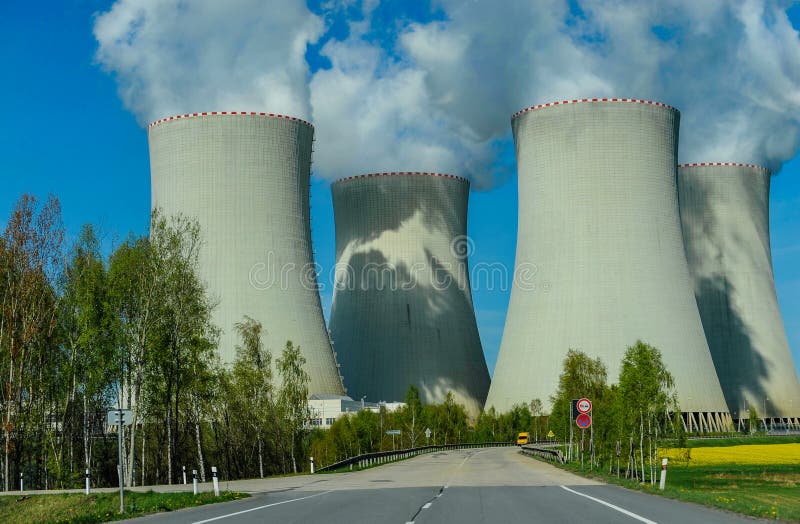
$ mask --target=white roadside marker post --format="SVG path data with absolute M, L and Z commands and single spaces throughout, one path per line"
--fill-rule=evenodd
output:
M 187 483 L 186 466 L 182 466 L 182 474 L 183 484 L 186 485 Z
M 659 489 L 664 491 L 665 487 L 665 486 L 667 471 L 668 462 L 668 458 L 663 458 L 662 463 L 660 479 Z
M 85 471 L 85 494 L 88 495 L 90 494 L 90 470 L 87 468 Z
M 215 497 L 219 497 L 219 486 L 218 479 L 217 470 L 216 466 L 211 468 L 212 475 L 212 479 L 214 491 L 214 495 Z
M 314 456 L 310 457 L 310 473 L 313 474 L 315 473 L 314 458 L 312 457 Z
M 193 494 L 196 495 L 198 494 L 198 484 L 197 471 L 196 469 L 192 471 L 193 477 Z

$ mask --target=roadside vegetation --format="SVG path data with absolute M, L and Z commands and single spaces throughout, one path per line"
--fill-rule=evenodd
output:
M 162 493 L 146 492 L 125 492 L 125 514 L 119 514 L 119 493 L 97 493 L 86 496 L 82 494 L 69 494 L 22 496 L 0 496 L 0 522 L 7 524 L 28 524 L 32 523 L 47 524 L 73 523 L 90 524 L 132 518 L 154 513 L 165 512 L 213 503 L 224 502 L 245 498 L 250 495 L 232 492 L 222 492 L 218 498 L 211 493 L 202 493 L 195 496 L 191 493 Z
M 575 473 L 649 493 L 701 504 L 756 517 L 789 521 L 800 520 L 800 436 L 766 436 L 755 431 L 759 423 L 756 413 L 751 411 L 749 425 L 754 431 L 748 435 L 734 434 L 712 439 L 690 439 L 680 421 L 680 411 L 672 387 L 672 379 L 657 349 L 640 342 L 626 350 L 617 384 L 607 385 L 604 364 L 576 351 L 570 351 L 564 362 L 557 393 L 551 398 L 554 406 L 549 425 L 556 432 L 566 463 L 558 466 Z M 569 399 L 585 397 L 593 399 L 594 446 L 576 445 L 574 441 L 587 438 L 577 427 L 572 427 L 573 445 L 569 444 L 570 425 L 574 426 L 569 410 Z M 657 489 L 661 471 L 661 458 L 670 459 L 665 491 Z
M 475 421 L 470 420 L 464 407 L 454 401 L 450 393 L 442 404 L 422 405 L 417 387 L 410 386 L 405 398 L 405 406 L 391 413 L 382 408 L 379 412 L 365 410 L 336 420 L 329 430 L 316 430 L 310 435 L 312 456 L 318 466 L 326 466 L 350 457 L 374 452 L 407 449 L 429 445 L 443 445 L 460 443 L 513 442 L 520 428 L 535 428 L 542 437 L 546 432 L 546 418 L 541 415 L 541 403 L 533 403 L 533 412 L 528 405 L 516 407 L 508 413 L 498 415 L 492 410 L 485 412 Z M 393 438 L 385 433 L 392 428 L 402 433 Z M 430 429 L 430 438 L 426 437 L 426 429 Z
M 210 480 L 210 467 L 216 466 L 222 479 L 252 478 L 308 472 L 311 453 L 319 466 L 358 453 L 392 449 L 392 438 L 384 433 L 389 428 L 403 431 L 393 444 L 398 448 L 425 445 L 424 429 L 431 428 L 430 444 L 485 441 L 512 441 L 521 426 L 543 433 L 546 421 L 538 401 L 499 416 L 491 409 L 477 421 L 469 421 L 463 408 L 450 398 L 438 406 L 422 406 L 417 390 L 409 390 L 408 405 L 395 414 L 364 412 L 338 421 L 330 432 L 309 429 L 308 381 L 302 348 L 287 340 L 283 347 L 264 347 L 262 334 L 271 328 L 245 316 L 235 327 L 240 342 L 233 366 L 223 366 L 215 355 L 220 331 L 211 321 L 216 298 L 209 295 L 198 273 L 203 241 L 198 223 L 185 217 L 152 212 L 148 234 L 110 240 L 92 225 L 85 225 L 76 239 L 67 239 L 57 198 L 41 201 L 23 194 L 0 232 L 0 391 L 0 491 L 18 490 L 21 475 L 26 489 L 83 489 L 85 470 L 90 469 L 92 487 L 117 487 L 117 429 L 106 424 L 107 409 L 131 409 L 133 424 L 123 427 L 123 462 L 126 486 L 179 483 L 195 469 L 201 483 Z
M 220 332 L 210 319 L 216 303 L 197 274 L 202 246 L 199 224 L 184 217 L 152 213 L 149 235 L 131 235 L 108 248 L 95 228 L 87 224 L 73 242 L 67 242 L 57 198 L 41 202 L 26 194 L 18 201 L 0 234 L 0 421 L 0 489 L 17 490 L 21 476 L 27 489 L 83 488 L 85 469 L 90 469 L 92 487 L 117 486 L 117 436 L 106 424 L 106 411 L 113 406 L 132 410 L 133 423 L 123 429 L 123 461 L 126 485 L 175 484 L 196 469 L 200 482 L 209 480 L 211 466 L 216 466 L 223 480 L 308 472 L 310 455 L 320 467 L 363 453 L 454 443 L 514 442 L 518 432 L 529 432 L 532 440 L 560 446 L 570 469 L 654 491 L 662 456 L 672 457 L 673 466 L 667 493 L 753 515 L 795 519 L 797 502 L 791 492 L 797 481 L 799 437 L 731 436 L 725 439 L 689 440 L 681 420 L 672 377 L 658 349 L 640 341 L 626 350 L 618 376 L 609 378 L 605 363 L 580 351 L 569 350 L 547 415 L 541 399 L 533 399 L 499 415 L 491 405 L 474 421 L 450 394 L 441 405 L 423 405 L 417 388 L 408 389 L 405 406 L 394 412 L 365 410 L 338 419 L 328 431 L 309 428 L 308 381 L 302 348 L 287 340 L 283 347 L 265 348 L 261 335 L 271 327 L 244 316 L 235 328 L 240 341 L 234 365 L 222 366 L 215 354 Z M 571 400 L 584 397 L 593 400 L 592 429 L 578 430 L 571 414 Z M 51 504 L 60 498 L 0 499 L 0 510 Z M 156 494 L 140 508 L 173 507 Z M 755 432 L 759 424 L 758 412 L 751 408 L 748 425 Z M 83 510 L 105 499 L 99 493 L 91 502 L 73 510 Z M 740 444 L 759 444 L 741 452 Z M 41 515 L 61 515 L 53 508 Z M 393 441 L 387 431 L 400 430 Z
M 719 462 L 713 465 L 686 464 L 678 461 L 669 464 L 665 490 L 659 490 L 658 486 L 619 476 L 614 471 L 581 469 L 580 464 L 570 463 L 558 466 L 572 472 L 624 487 L 679 500 L 697 503 L 750 516 L 783 521 L 800 521 L 800 467 L 796 464 L 743 464 L 732 462 Z
M 283 347 L 264 348 L 260 331 L 270 329 L 244 317 L 237 328 L 241 344 L 236 365 L 224 368 L 216 357 L 219 329 L 210 321 L 216 298 L 209 296 L 197 272 L 202 244 L 199 224 L 185 217 L 152 213 L 148 234 L 109 241 L 93 225 L 84 226 L 75 241 L 67 239 L 57 198 L 51 197 L 43 202 L 25 194 L 16 204 L 0 233 L 0 385 L 0 491 L 18 490 L 21 475 L 26 489 L 83 488 L 85 469 L 90 469 L 92 487 L 117 486 L 117 433 L 105 422 L 108 408 L 132 409 L 134 423 L 124 427 L 122 451 L 126 486 L 180 483 L 184 465 L 190 478 L 196 468 L 200 482 L 210 480 L 210 466 L 217 466 L 223 480 L 293 473 L 307 469 L 310 438 L 306 430 L 308 381 L 302 349 L 288 340 Z

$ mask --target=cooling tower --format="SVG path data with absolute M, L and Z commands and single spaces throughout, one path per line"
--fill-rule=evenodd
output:
M 505 329 L 487 404 L 505 412 L 514 404 L 540 399 L 546 404 L 556 391 L 564 357 L 571 347 L 601 359 L 608 366 L 609 382 L 616 382 L 625 350 L 639 339 L 660 349 L 669 371 L 673 374 L 681 408 L 691 430 L 721 429 L 731 422 L 703 332 L 685 255 L 679 216 L 676 181 L 679 111 L 664 104 L 630 99 L 583 99 L 539 105 L 516 113 L 512 119 L 519 175 L 519 221 L 515 274 Z
M 466 234 L 469 182 L 461 177 L 422 173 L 383 173 L 346 178 L 332 185 L 336 230 L 337 264 L 336 286 L 331 315 L 331 333 L 349 394 L 355 398 L 366 397 L 373 400 L 403 400 L 410 385 L 418 386 L 423 403 L 440 403 L 449 391 L 475 417 L 482 408 L 490 382 L 473 310 L 467 260 L 469 243 Z
M 778 304 L 773 276 L 769 229 L 769 206 L 770 172 L 759 166 L 730 163 L 698 163 L 678 166 L 678 181 L 682 223 L 689 265 L 694 281 L 694 290 L 711 353 L 724 394 L 734 418 L 746 419 L 749 406 L 755 407 L 760 416 L 770 419 L 796 418 L 800 412 L 800 388 L 788 344 Z
M 272 114 L 236 112 L 208 112 L 170 117 L 152 123 L 148 129 L 152 180 L 152 205 L 167 214 L 179 213 L 198 219 L 204 244 L 201 251 L 201 277 L 206 283 L 210 293 L 219 303 L 213 314 L 214 323 L 222 330 L 219 351 L 223 362 L 232 363 L 239 340 L 233 326 L 247 315 L 262 323 L 265 346 L 277 359 L 288 340 L 301 347 L 310 378 L 309 393 L 343 394 L 343 388 L 324 322 L 313 264 L 309 211 L 309 180 L 314 127 L 299 119 Z

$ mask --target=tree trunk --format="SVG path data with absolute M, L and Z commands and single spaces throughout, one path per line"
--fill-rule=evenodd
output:
M 168 402 L 167 417 L 166 423 L 167 429 L 167 452 L 168 474 L 168 485 L 172 485 L 173 479 L 173 469 L 172 446 L 172 406 L 170 402 Z
M 642 474 L 641 478 L 641 482 L 644 482 L 645 478 L 645 465 L 643 455 L 643 439 L 644 435 L 643 430 L 643 414 L 640 409 L 640 454 L 641 474 Z
M 130 429 L 129 454 L 127 462 L 127 469 L 125 473 L 125 480 L 127 485 L 132 485 L 132 477 L 133 465 L 135 458 L 136 430 L 139 412 L 139 398 L 141 391 L 141 387 L 138 379 L 136 379 L 130 401 L 132 412 L 132 423 Z M 137 374 L 140 377 L 142 372 L 140 368 Z
M 142 486 L 146 485 L 145 456 L 146 458 L 145 449 L 145 426 L 143 422 L 142 426 L 141 445 L 141 484 Z
M 9 369 L 9 378 L 7 386 L 7 398 L 6 423 L 4 426 L 4 435 L 5 439 L 4 448 L 4 491 L 8 492 L 10 488 L 9 484 L 10 472 L 10 458 L 11 428 L 13 397 L 13 379 L 14 361 L 13 356 L 10 358 Z
M 195 434 L 197 449 L 199 468 L 201 479 L 202 482 L 206 482 L 205 466 L 202 445 L 200 422 L 200 416 L 197 398 L 193 395 L 194 399 L 193 406 L 194 410 Z
M 263 461 L 263 449 L 262 438 L 259 432 L 258 439 L 258 446 L 259 468 L 259 472 L 260 478 L 264 478 Z
M 89 438 L 88 410 L 88 403 L 85 393 L 84 396 L 83 431 L 83 441 L 84 453 L 85 469 L 91 469 L 91 454 L 89 444 L 90 439 Z
M 295 455 L 295 437 L 294 432 L 291 432 L 291 437 L 290 435 L 291 441 L 290 450 L 292 463 L 293 471 L 296 475 L 298 473 Z

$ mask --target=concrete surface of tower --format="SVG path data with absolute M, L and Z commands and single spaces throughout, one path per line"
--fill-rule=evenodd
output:
M 233 326 L 247 315 L 262 323 L 266 348 L 277 358 L 289 340 L 300 346 L 310 378 L 310 393 L 343 394 L 343 388 L 324 321 L 313 266 L 309 210 L 309 185 L 313 130 L 311 124 L 295 118 L 262 113 L 210 112 L 168 118 L 152 123 L 148 129 L 152 180 L 152 205 L 168 215 L 179 213 L 198 220 L 204 244 L 200 255 L 201 275 L 211 295 L 219 301 L 212 318 L 222 331 L 219 348 L 221 359 L 227 363 L 233 362 L 238 339 Z
M 331 316 L 331 334 L 349 394 L 355 398 L 365 396 L 371 400 L 403 400 L 410 385 L 418 386 L 423 403 L 443 402 L 449 390 L 473 417 L 481 411 L 488 388 L 489 378 L 474 315 L 467 261 L 471 245 L 466 235 L 469 182 L 461 177 L 423 173 L 386 173 L 351 177 L 332 184 L 336 231 L 337 273 Z
M 774 419 L 797 418 L 800 413 L 800 387 L 785 332 L 776 294 L 771 257 L 769 217 L 770 172 L 765 168 L 747 164 L 725 163 L 697 163 L 678 166 L 678 179 L 681 216 L 688 260 L 701 317 L 718 376 L 733 418 L 747 419 L 749 407 L 754 407 L 761 418 Z
M 628 99 L 583 99 L 535 106 L 515 114 L 512 120 L 519 174 L 519 228 L 514 282 L 504 333 L 487 404 L 501 411 L 539 397 L 547 406 L 549 397 L 555 393 L 564 356 L 571 347 L 601 359 L 608 368 L 609 382 L 616 382 L 625 350 L 639 339 L 658 348 L 674 378 L 681 409 L 692 429 L 724 429 L 731 421 L 708 349 L 694 296 L 681 232 L 676 183 L 679 111 L 660 103 Z

